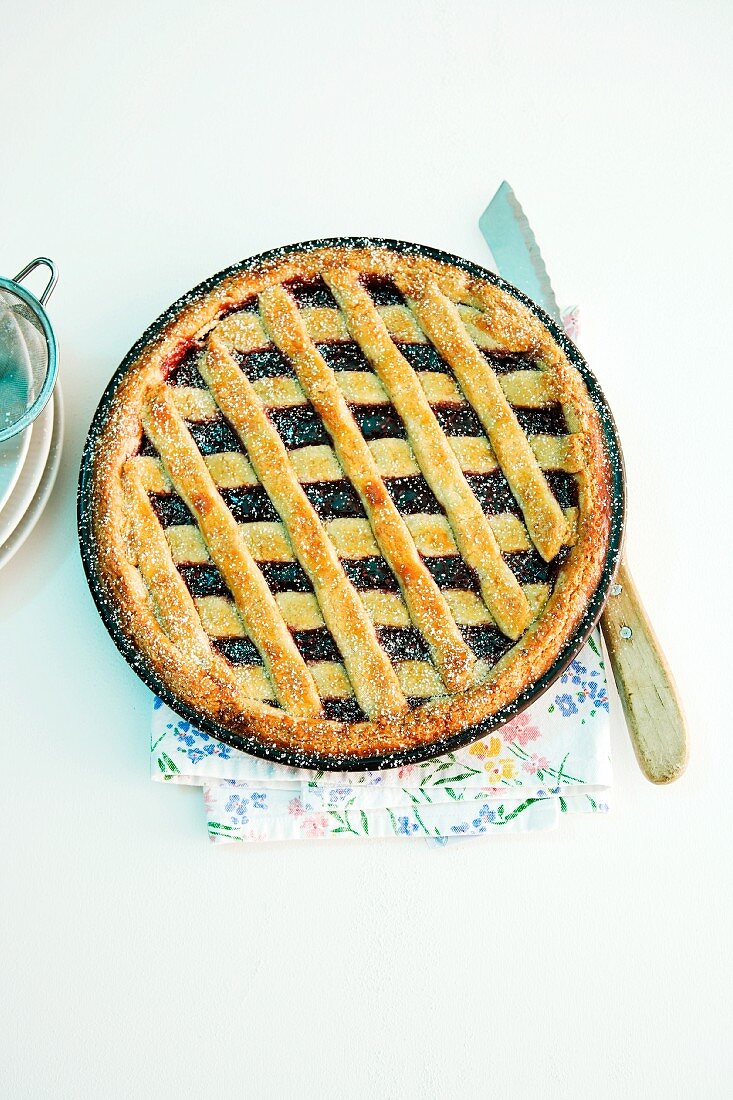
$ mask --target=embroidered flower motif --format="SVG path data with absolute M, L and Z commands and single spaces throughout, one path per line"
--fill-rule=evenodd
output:
M 496 736 L 491 736 L 470 746 L 468 750 L 470 754 L 475 756 L 482 760 L 492 757 L 496 757 L 501 750 L 502 744 L 500 738 Z
M 289 814 L 296 816 L 302 816 L 304 812 L 304 808 L 301 800 L 299 797 L 295 797 L 289 802 L 288 809 Z
M 561 319 L 564 330 L 571 340 L 577 342 L 580 329 L 580 312 L 578 306 L 572 306 L 563 311 Z
M 315 838 L 322 837 L 327 831 L 329 824 L 329 817 L 324 813 L 319 813 L 303 818 L 300 825 L 301 831 L 307 838 Z
M 217 741 L 210 741 L 207 735 L 197 733 L 197 736 L 205 738 L 210 743 L 188 749 L 186 753 L 191 763 L 197 764 L 207 757 L 217 756 L 224 760 L 230 759 L 231 755 L 231 747 Z
M 254 810 L 258 810 L 263 811 L 267 809 L 266 801 L 267 797 L 267 792 L 252 792 L 251 796 L 252 808 Z
M 601 709 L 608 712 L 609 708 L 609 703 L 606 684 L 599 684 L 592 680 L 587 683 L 587 696 L 591 699 L 596 709 Z
M 530 713 L 525 711 L 517 716 L 503 727 L 502 733 L 505 744 L 514 741 L 524 748 L 529 742 L 537 740 L 541 737 L 541 731 L 533 721 Z
M 215 742 L 211 747 L 207 747 L 205 751 L 210 755 L 214 755 L 218 756 L 222 759 L 229 759 L 231 755 L 231 747 L 220 742 Z
M 546 758 L 535 753 L 531 755 L 528 759 L 523 762 L 522 767 L 526 773 L 533 774 L 545 771 L 550 766 L 549 762 Z
M 209 735 L 203 733 L 192 727 L 190 723 L 186 721 L 181 720 L 176 723 L 174 730 L 175 739 L 188 746 L 193 746 L 198 738 L 203 743 L 210 741 Z
M 587 668 L 576 658 L 570 664 L 566 670 L 562 675 L 560 679 L 560 683 L 565 683 L 580 684 L 582 679 L 587 674 Z
M 515 777 L 515 766 L 514 761 L 510 758 L 500 758 L 502 759 L 486 762 L 484 768 L 488 775 L 489 782 L 491 786 L 499 786 L 505 781 Z
M 249 820 L 247 814 L 250 798 L 231 793 L 225 805 L 224 811 L 231 815 L 231 819 L 234 824 L 241 825 L 247 824 Z
M 409 816 L 398 816 L 395 832 L 399 835 L 410 835 L 418 830 L 418 824 L 415 822 L 410 822 Z
M 597 669 L 590 670 L 576 658 L 560 678 L 560 683 L 571 688 L 572 694 L 566 692 L 555 697 L 555 701 L 564 717 L 569 717 L 577 713 L 585 706 L 589 706 L 591 717 L 600 709 L 608 713 L 609 705 L 606 685 L 602 679 L 602 673 Z
M 412 764 L 408 765 L 405 765 L 399 768 L 397 774 L 399 779 L 403 781 L 409 779 L 414 772 L 418 770 L 417 765 Z
M 486 832 L 486 825 L 493 823 L 496 819 L 496 812 L 485 802 L 480 809 L 477 818 L 473 819 L 472 823 L 474 828 L 479 830 L 479 832 Z
M 351 792 L 351 788 L 348 787 L 332 788 L 328 794 L 328 803 L 336 803 L 345 801 Z
M 563 717 L 569 717 L 577 713 L 578 709 L 570 694 L 564 693 L 555 697 L 555 701 Z

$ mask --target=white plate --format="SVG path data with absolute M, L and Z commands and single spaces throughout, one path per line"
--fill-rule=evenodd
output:
M 33 426 L 32 424 L 23 432 L 0 444 L 0 513 L 1 513 L 16 484 L 28 452 Z
M 57 380 L 52 399 L 34 424 L 33 444 L 16 486 L 5 508 L 0 516 L 0 569 L 8 562 L 26 539 L 37 522 L 50 495 L 59 468 L 63 439 L 63 404 L 60 384 Z M 36 436 L 39 441 L 36 447 Z

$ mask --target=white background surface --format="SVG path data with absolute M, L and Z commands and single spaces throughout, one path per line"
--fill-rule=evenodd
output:
M 3 774 L 0 864 L 0 1093 L 8 1097 L 357 1096 L 730 1096 L 731 758 L 729 642 L 730 498 L 731 127 L 730 68 L 733 5 L 725 3 L 441 3 L 23 4 L 2 0 L 2 139 L 0 271 L 11 275 L 36 253 L 54 257 L 62 275 L 50 309 L 58 333 L 68 422 L 61 478 L 41 524 L 0 577 L 0 730 Z M 231 262 L 281 243 L 343 233 L 394 236 L 485 259 L 476 218 L 503 177 L 510 179 L 533 223 L 562 303 L 582 303 L 582 348 L 608 392 L 625 445 L 630 488 L 629 557 L 686 701 L 692 740 L 689 773 L 670 789 L 654 789 L 639 776 L 622 724 L 614 726 L 615 810 L 608 819 L 567 820 L 558 834 L 460 844 L 443 850 L 399 842 L 213 848 L 206 839 L 200 794 L 148 781 L 148 693 L 116 654 L 87 593 L 76 547 L 74 500 L 79 454 L 93 410 L 117 363 L 144 328 L 179 294 Z

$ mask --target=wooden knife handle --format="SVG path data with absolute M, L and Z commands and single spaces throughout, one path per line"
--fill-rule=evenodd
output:
M 645 776 L 654 783 L 668 783 L 679 777 L 686 766 L 688 753 L 686 727 L 675 685 L 665 659 L 627 567 L 623 558 L 601 619 L 601 624 L 611 666 L 638 761 Z

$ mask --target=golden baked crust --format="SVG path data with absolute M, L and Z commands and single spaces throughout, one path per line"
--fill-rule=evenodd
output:
M 553 667 L 596 592 L 607 558 L 611 520 L 611 473 L 598 414 L 581 375 L 537 315 L 495 282 L 429 255 L 386 247 L 327 246 L 277 254 L 253 268 L 236 269 L 186 301 L 139 351 L 117 384 L 91 449 L 91 546 L 96 576 L 117 626 L 175 698 L 231 735 L 297 756 L 358 762 L 439 744 L 506 708 Z

